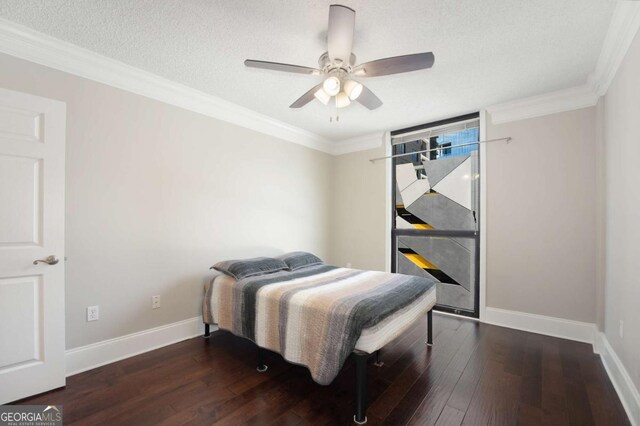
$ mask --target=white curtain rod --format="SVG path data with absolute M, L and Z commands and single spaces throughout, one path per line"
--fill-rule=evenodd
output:
M 484 143 L 487 143 L 501 141 L 505 141 L 508 143 L 513 139 L 510 137 L 503 137 L 505 138 L 500 138 L 469 143 L 451 146 L 446 146 L 424 150 L 407 153 L 393 155 L 389 156 L 375 158 L 368 160 L 373 163 L 380 160 L 394 158 L 423 153 L 445 149 L 451 149 Z

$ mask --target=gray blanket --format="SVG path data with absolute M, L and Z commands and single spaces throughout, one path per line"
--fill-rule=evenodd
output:
M 435 285 L 435 281 L 423 278 L 397 274 L 341 268 L 327 265 L 318 265 L 291 272 L 284 271 L 237 280 L 225 275 L 218 276 L 206 290 L 203 312 L 205 322 L 218 324 L 221 328 L 252 340 L 260 346 L 280 353 L 288 361 L 307 366 L 316 382 L 327 385 L 335 378 L 347 357 L 353 350 L 362 330 L 374 326 L 389 316 L 412 303 Z

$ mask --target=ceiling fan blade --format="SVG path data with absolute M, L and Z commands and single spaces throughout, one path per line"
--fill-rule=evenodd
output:
M 272 62 L 255 60 L 250 60 L 248 59 L 244 61 L 245 66 L 254 68 L 258 68 L 279 71 L 293 73 L 305 74 L 312 75 L 319 75 L 322 73 L 319 69 L 295 65 Z
M 304 106 L 314 99 L 315 98 L 315 94 L 322 86 L 322 82 L 314 87 L 304 94 L 293 103 L 291 104 L 289 108 L 300 108 Z
M 349 63 L 352 51 L 355 21 L 355 11 L 348 7 L 336 4 L 330 6 L 328 30 L 328 54 L 331 61 L 340 60 L 345 63 Z
M 353 74 L 358 76 L 367 77 L 374 77 L 414 71 L 429 68 L 433 66 L 435 58 L 432 52 L 420 53 L 400 56 L 381 59 L 362 64 L 354 68 Z
M 358 102 L 367 108 L 371 110 L 377 109 L 384 103 L 369 89 L 364 85 L 361 93 L 356 99 L 357 103 Z

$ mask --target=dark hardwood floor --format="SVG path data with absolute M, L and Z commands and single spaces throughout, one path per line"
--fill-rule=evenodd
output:
M 369 424 L 502 425 L 591 425 L 629 425 L 627 417 L 597 355 L 593 353 L 590 345 L 483 324 L 448 316 L 434 315 L 434 347 L 425 347 L 425 321 L 421 321 L 382 351 L 383 367 L 369 366 Z M 21 401 L 26 404 L 63 404 L 65 424 L 110 425 L 246 424 L 265 425 L 332 424 L 352 424 L 354 376 L 353 364 L 350 359 L 331 386 L 316 385 L 305 368 L 289 364 L 276 354 L 267 355 L 268 371 L 262 374 L 256 372 L 256 349 L 252 343 L 219 330 L 208 339 L 195 338 L 68 378 L 66 388 Z

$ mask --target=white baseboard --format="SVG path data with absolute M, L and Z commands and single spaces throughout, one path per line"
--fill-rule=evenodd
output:
M 640 394 L 637 388 L 634 384 L 629 374 L 614 350 L 609 343 L 604 333 L 598 332 L 596 337 L 597 345 L 600 349 L 600 356 L 609 377 L 619 397 L 632 425 L 640 425 Z
M 66 377 L 70 376 L 143 353 L 191 338 L 203 334 L 204 330 L 203 319 L 200 316 L 188 319 L 142 331 L 111 339 L 72 349 L 66 351 L 65 355 L 66 371 Z M 212 331 L 218 329 L 213 326 Z
M 487 307 L 483 321 L 490 324 L 561 338 L 582 342 L 594 344 L 595 340 L 595 335 L 597 330 L 595 324 L 539 315 L 515 311 L 506 310 L 497 308 Z

